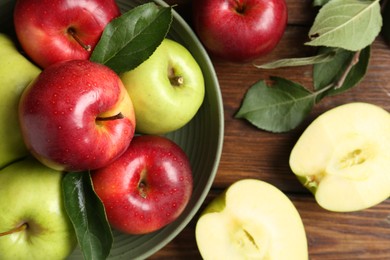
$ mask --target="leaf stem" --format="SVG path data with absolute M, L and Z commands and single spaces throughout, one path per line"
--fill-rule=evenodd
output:
M 361 50 L 360 50 L 356 52 L 355 53 L 350 62 L 346 68 L 343 73 L 338 80 L 333 82 L 321 89 L 314 93 L 315 94 L 317 95 L 322 93 L 332 88 L 337 89 L 341 87 L 344 83 L 349 73 L 352 69 L 359 61 Z
M 334 89 L 337 89 L 341 87 L 344 83 L 346 78 L 353 67 L 355 65 L 359 62 L 359 58 L 360 56 L 361 50 L 360 50 L 356 52 L 355 53 L 347 67 L 341 76 L 335 83 Z

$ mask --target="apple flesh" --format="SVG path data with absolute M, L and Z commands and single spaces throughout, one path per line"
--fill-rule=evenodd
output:
M 195 115 L 203 102 L 205 93 L 205 88 L 203 75 L 201 69 L 192 55 L 184 46 L 172 40 L 164 39 L 161 44 L 149 58 L 135 69 L 122 74 L 121 78 L 133 102 L 137 121 L 137 125 L 136 132 L 144 134 L 165 134 L 181 128 L 191 120 Z
M 234 183 L 210 203 L 202 213 L 197 222 L 195 232 L 197 245 L 203 259 L 267 259 L 271 260 L 288 259 L 308 259 L 308 249 L 306 235 L 302 221 L 298 212 L 287 196 L 277 188 L 265 182 L 254 179 L 244 179 Z
M 113 19 L 120 15 L 119 8 L 114 0 L 18 0 L 14 10 L 14 18 L 15 30 L 20 43 L 23 48 L 30 58 L 43 68 L 60 61 L 76 59 L 88 59 L 100 38 L 105 26 Z
M 177 219 L 186 207 L 192 193 L 193 183 L 190 163 L 184 151 L 174 142 L 164 137 L 158 136 L 135 136 L 128 149 L 118 160 L 105 167 L 92 172 L 93 185 L 96 193 L 101 199 L 106 210 L 108 220 L 112 227 L 122 232 L 130 234 L 146 234 L 162 228 Z
M 193 2 L 193 19 L 194 29 L 210 54 L 234 62 L 247 62 L 270 53 L 277 45 L 283 36 L 287 23 L 287 19 L 288 15 L 285 0 L 200 0 Z
M 28 148 L 37 159 L 47 166 L 57 170 L 74 171 L 81 171 L 94 169 L 102 167 L 110 163 L 120 156 L 127 148 L 134 134 L 135 128 L 135 117 L 131 100 L 118 75 L 106 66 L 86 60 L 71 60 L 52 65 L 47 68 L 26 88 L 21 97 L 19 109 L 19 118 L 23 137 Z
M 44 166 L 32 157 L 29 157 L 9 165 L 0 171 L 0 245 L 1 259 L 9 260 L 18 259 L 65 259 L 73 250 L 76 246 L 77 242 L 75 232 L 63 205 L 63 200 L 61 184 L 63 174 Z
M 378 106 L 367 103 L 355 102 L 339 106 L 327 111 L 312 122 L 302 134 L 293 148 L 290 157 L 290 167 L 304 186 L 314 194 L 316 200 L 320 206 L 330 211 L 347 212 L 361 210 L 378 204 L 390 196 L 390 157 L 389 153 L 390 147 L 390 116 L 388 112 Z
M 1 73 L 0 82 L 0 136 L 2 140 L 0 143 L 0 169 L 12 162 L 28 155 L 28 151 L 23 141 L 18 119 L 18 107 L 20 96 L 27 85 L 39 75 L 40 69 L 33 64 L 19 52 L 11 38 L 4 34 L 0 34 L 0 75 Z

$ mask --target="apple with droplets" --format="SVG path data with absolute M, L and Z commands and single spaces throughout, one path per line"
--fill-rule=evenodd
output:
M 31 59 L 42 68 L 46 67 L 57 62 L 68 60 L 83 59 L 88 59 L 101 36 L 104 29 L 109 22 L 120 15 L 120 10 L 114 0 L 17 0 L 14 10 L 14 19 L 15 31 L 19 41 L 24 50 Z
M 75 172 L 96 169 L 104 166 L 112 162 L 125 152 L 133 137 L 135 130 L 135 115 L 131 100 L 125 88 L 118 75 L 106 66 L 86 60 L 72 60 L 54 64 L 46 68 L 23 92 L 19 105 L 19 119 L 23 138 L 29 151 L 42 163 L 51 168 L 62 171 L 71 171 Z
M 122 232 L 130 234 L 146 234 L 160 229 L 176 220 L 184 210 L 190 199 L 193 187 L 193 180 L 191 167 L 189 159 L 183 149 L 171 140 L 162 136 L 144 135 L 134 137 L 128 149 L 119 159 L 107 166 L 92 172 L 92 179 L 95 192 L 102 201 L 106 210 L 108 221 L 112 227 Z
M 293 148 L 290 155 L 290 167 L 304 186 L 313 193 L 318 204 L 327 210 L 339 212 L 350 212 L 365 209 L 375 205 L 387 199 L 390 195 L 390 115 L 387 111 L 380 107 L 369 103 L 353 102 L 336 107 L 324 113 L 314 120 L 302 134 Z

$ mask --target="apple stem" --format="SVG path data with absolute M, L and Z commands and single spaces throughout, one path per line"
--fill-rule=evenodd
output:
M 172 86 L 179 86 L 183 85 L 184 81 L 184 78 L 181 76 L 173 76 L 175 77 L 170 77 L 169 79 Z
M 69 27 L 68 32 L 76 41 L 77 42 L 88 52 L 91 52 L 92 48 L 91 45 L 88 45 L 83 42 L 78 36 L 76 33 L 75 29 L 74 28 L 70 28 Z
M 120 111 L 118 114 L 113 116 L 107 117 L 98 117 L 97 116 L 96 121 L 108 121 L 112 120 L 123 119 L 124 117 L 124 116 Z
M 146 189 L 146 185 L 142 180 L 138 185 L 138 189 L 139 193 L 142 198 L 146 198 L 147 197 L 147 193 L 145 189 Z
M 245 11 L 245 3 L 244 3 L 240 0 L 235 0 L 236 8 L 235 6 L 235 11 L 239 14 L 243 14 Z
M 13 233 L 20 232 L 26 229 L 27 229 L 28 225 L 27 223 L 23 223 L 23 224 L 17 227 L 5 232 L 0 233 L 0 237 L 3 236 L 5 236 Z

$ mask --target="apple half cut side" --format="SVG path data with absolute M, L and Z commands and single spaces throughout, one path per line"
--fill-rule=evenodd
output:
M 290 168 L 297 176 L 301 183 L 313 193 L 318 204 L 327 210 L 341 212 L 348 212 L 361 210 L 375 205 L 390 197 L 390 114 L 385 110 L 373 104 L 355 102 L 336 107 L 322 114 L 309 125 L 295 144 L 290 155 Z
M 274 186 L 263 181 L 252 179 L 243 179 L 232 184 L 226 191 L 211 202 L 202 213 L 196 225 L 196 240 L 200 253 L 204 259 L 273 259 L 277 260 L 284 259 L 308 259 L 308 249 L 306 235 L 302 221 L 296 208 L 285 194 Z

